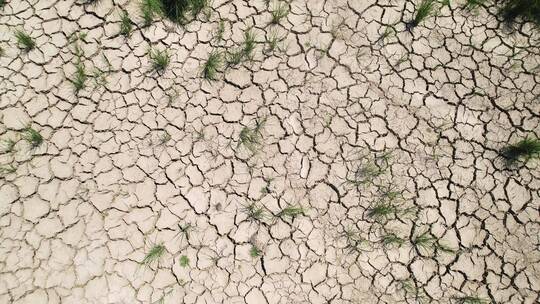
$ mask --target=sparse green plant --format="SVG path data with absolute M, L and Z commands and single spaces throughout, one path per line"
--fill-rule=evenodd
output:
M 424 251 L 428 251 L 434 248 L 434 247 L 436 240 L 429 232 L 430 231 L 426 231 L 418 235 L 412 240 L 412 244 L 419 250 Z
M 349 253 L 354 252 L 362 251 L 366 249 L 369 242 L 366 238 L 362 237 L 361 233 L 357 228 L 349 226 L 343 229 L 345 230 L 339 236 L 345 238 L 346 242 L 346 246 L 345 248 Z
M 7 4 L 7 0 L 0 0 L 0 9 L 1 9 Z
M 143 17 L 144 26 L 149 26 L 152 22 L 154 20 L 155 16 L 162 14 L 162 3 L 158 0 L 142 0 L 141 5 L 140 3 L 140 8 L 142 19 Z
M 18 44 L 23 50 L 27 52 L 35 48 L 36 44 L 32 37 L 28 34 L 22 30 L 16 30 L 14 34 Z
M 305 215 L 305 210 L 303 207 L 299 206 L 287 206 L 279 212 L 276 216 L 281 219 L 288 218 L 294 219 L 296 217 L 301 215 Z
M 213 51 L 213 52 L 209 54 L 208 58 L 205 64 L 204 64 L 202 73 L 204 78 L 208 80 L 215 80 L 217 76 L 218 71 L 221 66 L 222 62 L 222 55 L 221 53 L 217 51 Z
M 389 167 L 390 163 L 391 154 L 390 152 L 386 152 L 381 155 L 376 156 L 372 157 L 368 156 L 360 158 L 360 164 L 356 165 L 354 169 L 349 171 L 346 178 L 345 182 L 351 184 L 355 186 L 360 186 L 368 184 L 372 184 L 376 178 L 384 174 Z
M 0 46 L 0 57 L 4 57 L 5 55 L 5 50 L 3 46 Z
M 264 125 L 267 119 L 263 119 L 261 120 L 256 120 L 256 124 L 254 128 L 244 127 L 241 131 L 239 136 L 239 140 L 237 148 L 241 146 L 245 147 L 247 149 L 252 153 L 256 153 L 261 146 L 262 136 L 261 132 Z
M 518 22 L 531 22 L 538 27 L 540 26 L 540 0 L 504 0 L 501 1 L 503 5 L 499 12 L 499 14 L 506 23 L 511 24 Z
M 393 202 L 389 201 L 381 200 L 373 207 L 367 210 L 367 216 L 379 222 L 383 221 L 387 221 L 390 217 L 395 216 L 398 211 L 399 211 L 397 206 L 395 206 Z
M 435 243 L 435 248 L 440 251 L 442 252 L 449 253 L 454 253 L 457 251 L 445 243 L 438 241 L 440 242 Z
M 120 19 L 120 34 L 126 36 L 126 37 L 130 35 L 131 32 L 133 27 L 133 24 L 131 20 L 127 11 L 125 10 L 123 10 Z
M 405 243 L 405 239 L 404 239 L 400 237 L 394 233 L 390 233 L 383 235 L 381 238 L 381 242 L 385 247 L 389 247 L 393 246 L 400 247 Z
M 242 212 L 246 214 L 249 221 L 261 221 L 265 219 L 266 217 L 266 213 L 263 207 L 260 206 L 259 207 L 257 203 L 253 202 L 244 206 L 241 210 Z
M 477 8 L 482 5 L 487 1 L 485 0 L 467 0 L 465 5 L 464 8 L 470 11 L 477 9 Z
M 459 296 L 453 298 L 455 304 L 485 304 L 489 303 L 489 301 L 485 299 L 475 296 Z
M 180 237 L 180 243 L 182 242 L 184 238 L 189 241 L 190 234 L 192 231 L 194 227 L 191 224 L 187 223 L 189 224 L 182 225 L 177 223 L 179 230 L 175 237 Z
M 164 145 L 166 143 L 172 138 L 170 134 L 166 131 L 164 131 L 160 137 L 159 139 L 159 143 L 160 145 Z
M 262 250 L 257 247 L 258 246 L 252 245 L 249 252 L 251 257 L 254 258 L 258 257 L 262 254 Z
M 38 147 L 42 144 L 44 140 L 42 135 L 36 130 L 31 127 L 32 126 L 28 126 L 23 129 L 22 134 L 22 139 L 23 139 L 29 143 L 32 149 L 34 149 Z
M 422 1 L 417 8 L 413 19 L 406 23 L 406 29 L 410 31 L 411 30 L 417 26 L 430 16 L 435 8 L 436 4 L 436 0 L 422 0 Z
M 214 36 L 215 41 L 219 43 L 220 42 L 223 40 L 223 36 L 225 31 L 225 22 L 224 20 L 220 20 L 218 24 L 218 27 L 216 31 L 215 38 Z
M 282 2 L 277 2 L 277 3 L 274 7 L 271 12 L 271 24 L 279 24 L 281 20 L 282 19 L 287 16 L 288 12 L 289 14 L 289 9 L 287 4 Z
M 158 72 L 163 72 L 170 62 L 170 57 L 169 53 L 165 50 L 150 49 L 149 52 L 149 56 L 152 63 L 152 67 L 154 71 Z
M 186 255 L 182 255 L 180 258 L 180 266 L 184 268 L 189 266 L 190 261 L 188 257 Z
M 207 7 L 209 3 L 208 0 L 160 0 L 163 13 L 167 18 L 176 23 L 181 24 L 186 24 L 190 20 L 194 18 L 202 11 Z
M 78 92 L 84 88 L 87 78 L 86 70 L 85 65 L 81 62 L 80 58 L 77 63 L 75 65 L 75 71 L 72 77 L 71 81 L 73 85 L 76 92 Z
M 532 138 L 526 137 L 526 138 L 516 143 L 508 145 L 504 147 L 500 150 L 500 154 L 506 161 L 508 165 L 512 165 L 518 161 L 521 161 L 526 164 L 529 160 L 539 158 L 540 156 L 540 140 L 536 138 Z
M 5 153 L 9 153 L 14 152 L 15 147 L 16 143 L 16 141 L 12 139 L 6 139 L 1 141 L 2 143 L 2 148 L 3 146 L 2 152 Z
M 248 28 L 244 33 L 244 40 L 241 46 L 227 53 L 227 62 L 229 66 L 233 66 L 238 64 L 244 60 L 252 60 L 253 52 L 256 46 L 256 37 L 251 28 Z
M 278 36 L 278 34 L 274 31 L 272 32 L 271 32 L 269 37 L 267 40 L 267 46 L 268 44 L 266 51 L 268 53 L 272 53 L 277 50 L 280 50 L 280 46 L 278 45 L 285 39 L 283 38 Z
M 161 244 L 157 244 L 159 245 L 154 245 L 146 255 L 142 261 L 141 264 L 145 266 L 149 266 L 155 262 L 159 263 L 159 261 L 164 254 L 165 254 L 166 250 L 165 246 Z
M 418 304 L 424 303 L 424 301 L 426 298 L 424 290 L 420 287 L 417 287 L 414 282 L 414 281 L 410 279 L 405 279 L 407 280 L 403 280 L 399 281 L 400 285 L 400 289 L 405 293 L 406 297 L 407 298 L 411 298 L 415 300 Z
M 5 175 L 10 174 L 16 172 L 17 168 L 12 164 L 8 164 L 10 165 L 6 165 L 0 166 L 0 175 Z

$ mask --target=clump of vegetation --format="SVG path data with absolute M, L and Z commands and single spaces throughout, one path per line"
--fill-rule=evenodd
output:
M 339 236 L 345 238 L 346 242 L 346 246 L 345 248 L 349 253 L 354 252 L 362 251 L 366 249 L 366 245 L 370 242 L 365 238 L 363 237 L 358 229 L 354 227 L 348 227 L 344 229 L 344 231 Z
M 262 254 L 262 250 L 257 247 L 258 246 L 252 245 L 252 247 L 251 247 L 249 252 L 251 257 L 254 258 L 258 257 Z
M 411 30 L 420 24 L 426 19 L 430 16 L 435 8 L 436 2 L 437 4 L 436 0 L 422 0 L 416 11 L 413 19 L 406 23 L 406 27 L 409 31 Z
M 259 222 L 265 219 L 266 217 L 266 213 L 263 207 L 259 206 L 254 202 L 244 206 L 241 210 L 241 211 L 247 215 L 249 221 L 259 221 Z
M 32 149 L 34 149 L 38 147 L 42 144 L 44 140 L 42 135 L 37 131 L 30 126 L 28 126 L 22 130 L 22 139 L 23 139 L 29 143 Z
M 459 297 L 454 297 L 454 303 L 459 304 L 485 304 L 489 303 L 489 301 L 479 297 L 475 296 L 461 296 Z
M 283 38 L 278 36 L 278 34 L 274 31 L 270 33 L 270 35 L 267 40 L 267 44 L 266 53 L 272 53 L 277 50 L 281 50 L 279 44 L 285 39 Z
M 360 163 L 356 167 L 356 168 L 348 172 L 348 176 L 346 178 L 346 182 L 355 186 L 359 186 L 368 184 L 372 184 L 376 178 L 384 174 L 389 167 L 391 154 L 389 151 L 381 155 L 373 157 L 362 157 Z
M 405 239 L 404 239 L 400 237 L 394 233 L 388 233 L 390 234 L 386 234 L 381 237 L 381 243 L 386 247 L 391 247 L 393 246 L 400 247 L 405 243 Z
M 506 161 L 509 166 L 519 161 L 526 163 L 531 159 L 540 158 L 540 140 L 535 138 L 528 138 L 528 137 L 518 142 L 506 146 L 500 150 L 500 154 Z
M 23 50 L 27 52 L 35 48 L 36 44 L 32 37 L 28 34 L 22 30 L 16 30 L 14 34 L 18 44 Z
M 6 140 L 2 140 L 2 148 L 3 146 L 2 152 L 5 153 L 10 153 L 14 152 L 15 147 L 16 143 L 16 141 L 12 139 L 4 139 Z
M 144 25 L 145 26 L 149 26 L 152 22 L 153 21 L 155 16 L 157 15 L 161 15 L 162 11 L 162 3 L 158 0 L 142 0 L 141 4 L 140 5 L 141 15 L 143 19 Z
M 464 8 L 468 10 L 474 10 L 485 3 L 487 1 L 485 0 L 467 0 L 465 5 Z
M 84 88 L 85 87 L 85 83 L 87 79 L 86 69 L 83 63 L 79 60 L 78 61 L 75 65 L 75 72 L 71 81 L 74 87 L 76 92 L 78 92 Z
M 428 232 L 430 231 L 425 231 L 417 236 L 412 240 L 412 244 L 420 251 L 428 251 L 435 247 L 434 246 L 436 241 L 436 239 Z
M 4 57 L 5 55 L 5 51 L 4 47 L 0 46 L 0 57 Z
M 388 220 L 390 217 L 395 215 L 398 211 L 398 207 L 394 205 L 395 204 L 391 201 L 386 201 L 382 200 L 378 202 L 377 202 L 375 206 L 367 210 L 367 216 L 374 219 L 375 221 L 380 222 Z
M 220 20 L 218 26 L 218 27 L 215 34 L 214 40 L 219 43 L 220 42 L 223 40 L 223 36 L 225 31 L 225 24 L 224 20 Z
M 181 24 L 185 24 L 191 19 L 196 18 L 201 11 L 209 5 L 208 0 L 160 0 L 163 13 L 167 18 L 174 22 Z
M 160 258 L 165 254 L 166 250 L 165 246 L 161 244 L 157 245 L 154 245 L 147 254 L 141 263 L 142 265 L 149 266 L 155 262 L 159 262 Z
M 17 168 L 12 164 L 8 165 L 6 165 L 0 166 L 0 175 L 5 175 L 10 174 L 16 172 Z
M 255 41 L 256 37 L 251 28 L 244 33 L 244 40 L 241 46 L 235 50 L 232 51 L 227 54 L 227 61 L 230 66 L 233 66 L 238 64 L 244 60 L 251 60 L 253 56 L 253 52 L 256 46 L 256 42 Z
M 267 119 L 263 119 L 261 120 L 256 120 L 256 124 L 254 128 L 244 127 L 241 131 L 239 137 L 238 147 L 242 146 L 249 150 L 252 153 L 256 153 L 261 145 L 262 137 L 262 129 Z
M 303 215 L 305 215 L 305 210 L 303 207 L 299 206 L 287 206 L 279 212 L 276 216 L 277 217 L 283 219 L 288 218 L 293 219 L 298 216 Z
M 289 9 L 286 3 L 278 2 L 275 6 L 271 12 L 271 24 L 279 24 L 281 20 L 282 19 L 288 15 L 289 11 Z
M 216 80 L 218 71 L 222 63 L 222 55 L 221 53 L 217 51 L 213 51 L 209 56 L 206 62 L 203 67 L 202 73 L 204 78 L 208 80 Z
M 1 9 L 7 4 L 7 0 L 0 0 L 0 9 Z
M 189 266 L 190 261 L 188 257 L 186 255 L 182 255 L 180 258 L 180 266 L 184 268 Z
M 176 235 L 175 238 L 178 237 L 180 237 L 180 242 L 182 242 L 184 238 L 189 241 L 189 237 L 192 230 L 193 230 L 193 226 L 190 224 L 186 224 L 184 225 L 178 224 L 179 231 Z
M 159 73 L 164 71 L 167 66 L 169 65 L 170 61 L 170 57 L 169 53 L 165 50 L 156 50 L 150 49 L 149 52 L 149 56 L 152 63 L 152 66 L 153 70 Z
M 511 24 L 519 21 L 524 22 L 533 22 L 536 26 L 540 26 L 540 0 L 503 0 L 503 5 L 499 12 L 499 13 L 503 20 L 509 24 Z
M 120 18 L 120 34 L 127 37 L 128 36 L 129 36 L 132 30 L 133 26 L 133 24 L 131 20 L 127 11 L 125 10 L 123 10 L 123 11 Z

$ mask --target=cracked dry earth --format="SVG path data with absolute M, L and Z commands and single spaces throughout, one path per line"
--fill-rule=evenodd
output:
M 409 33 L 404 27 L 416 8 L 414 2 L 391 0 L 291 1 L 289 14 L 277 24 L 269 24 L 272 2 L 214 0 L 211 10 L 183 28 L 161 18 L 143 29 L 137 1 L 102 0 L 94 4 L 65 1 L 9 1 L 0 13 L 0 43 L 6 52 L 0 59 L 0 139 L 16 141 L 13 151 L 1 154 L 1 166 L 13 166 L 14 172 L 4 170 L 0 180 L 0 303 L 459 303 L 468 297 L 479 297 L 486 303 L 538 303 L 540 295 L 539 209 L 540 173 L 535 161 L 508 171 L 497 155 L 503 145 L 540 132 L 539 34 L 526 25 L 511 31 L 497 20 L 491 3 L 470 13 L 454 0 Z M 221 67 L 216 81 L 202 80 L 201 68 L 212 50 L 224 52 L 240 45 L 249 26 L 257 38 L 253 58 L 233 67 Z M 162 74 L 151 72 L 148 48 L 168 50 L 172 60 Z M 88 77 L 85 88 L 76 93 L 70 80 L 75 72 L 77 46 Z M 22 28 L 35 39 L 36 48 L 27 53 L 18 48 L 13 32 Z M 119 34 L 121 9 L 126 9 L 134 22 L 134 30 L 127 39 Z M 28 124 L 43 136 L 43 144 L 33 148 L 21 137 Z M 151 249 L 163 244 L 164 254 L 151 263 L 142 263 Z M 271 34 L 282 38 L 276 51 L 267 50 Z M 373 210 L 383 205 L 392 211 L 379 217 Z M 221 19 L 224 23 L 223 40 L 215 39 Z

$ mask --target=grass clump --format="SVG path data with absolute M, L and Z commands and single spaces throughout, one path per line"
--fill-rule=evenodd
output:
M 282 19 L 288 15 L 289 11 L 287 4 L 280 2 L 278 2 L 272 10 L 271 13 L 271 24 L 279 24 Z
M 426 19 L 430 16 L 435 8 L 436 2 L 437 4 L 436 0 L 422 0 L 416 11 L 413 19 L 406 23 L 406 29 L 410 31 L 411 30 L 420 24 Z
M 485 304 L 489 303 L 489 301 L 485 299 L 475 296 L 462 296 L 460 297 L 454 297 L 454 303 L 459 304 Z
M 467 0 L 465 5 L 464 8 L 468 10 L 474 10 L 485 3 L 487 1 L 485 0 Z
M 127 37 L 128 36 L 129 36 L 132 30 L 133 26 L 133 24 L 131 20 L 127 11 L 125 10 L 123 10 L 123 11 L 120 18 L 120 34 Z
M 78 92 L 81 90 L 85 87 L 85 83 L 87 79 L 86 69 L 83 63 L 79 60 L 78 61 L 75 65 L 75 73 L 73 74 L 73 78 L 71 81 L 73 85 L 76 92 Z
M 149 55 L 152 65 L 153 70 L 159 73 L 164 71 L 167 66 L 169 65 L 170 61 L 170 57 L 169 53 L 165 50 L 156 50 L 150 49 L 149 51 Z
M 15 151 L 15 149 L 16 141 L 12 139 L 4 139 L 6 140 L 2 140 L 2 148 L 3 146 L 2 152 L 5 153 L 11 153 Z
M 0 0 L 0 9 L 1 9 L 7 4 L 7 0 Z
M 28 34 L 22 30 L 16 30 L 14 34 L 18 44 L 23 50 L 27 52 L 35 48 L 36 44 L 32 37 Z
M 388 233 L 390 234 L 383 235 L 381 238 L 381 243 L 386 247 L 394 247 L 392 246 L 400 247 L 405 243 L 405 239 L 404 239 L 400 237 L 394 233 Z
M 433 248 L 434 248 L 436 239 L 428 232 L 430 231 L 426 231 L 417 236 L 412 240 L 412 244 L 419 250 L 428 251 Z
M 12 164 L 8 165 L 0 166 L 0 175 L 5 175 L 10 174 L 16 172 L 17 168 Z
M 217 51 L 213 51 L 209 56 L 203 67 L 202 74 L 205 79 L 210 80 L 216 80 L 217 76 L 218 70 L 221 66 L 222 62 L 222 55 L 221 53 Z
M 29 143 L 32 149 L 34 149 L 38 147 L 42 144 L 44 140 L 42 135 L 36 130 L 31 127 L 32 126 L 27 126 L 22 132 L 22 139 L 23 139 Z
M 263 207 L 259 206 L 254 202 L 244 206 L 241 210 L 242 212 L 246 214 L 249 221 L 256 221 L 260 222 L 266 218 L 266 213 Z
M 155 16 L 160 15 L 162 12 L 162 3 L 158 0 L 142 0 L 141 4 L 140 5 L 141 16 L 143 19 L 144 26 L 149 26 L 152 22 L 153 21 Z
M 389 202 L 385 201 L 380 201 L 372 208 L 368 209 L 367 214 L 367 216 L 373 219 L 378 222 L 384 221 L 388 220 L 391 216 L 393 216 L 398 212 L 398 208 L 390 200 Z
M 305 215 L 305 210 L 303 207 L 299 206 L 288 206 L 283 209 L 276 215 L 277 217 L 282 219 L 287 218 L 293 219 L 298 216 L 303 215 Z
M 165 254 L 166 250 L 164 245 L 160 244 L 158 245 L 154 245 L 146 255 L 142 261 L 141 264 L 147 266 L 151 265 L 155 262 L 159 262 L 160 258 Z
M 500 154 L 506 161 L 509 166 L 519 161 L 526 163 L 531 159 L 540 158 L 540 140 L 535 138 L 528 138 L 528 137 L 518 142 L 506 146 L 501 149 Z
M 340 237 L 345 238 L 346 243 L 345 250 L 349 252 L 349 253 L 354 252 L 362 251 L 362 250 L 366 249 L 366 245 L 369 243 L 368 240 L 361 235 L 360 231 L 354 227 L 348 227 L 344 229 L 344 230 L 340 235 Z
M 238 64 L 244 60 L 252 60 L 253 56 L 253 52 L 256 46 L 256 42 L 255 41 L 256 37 L 251 28 L 244 33 L 244 40 L 241 46 L 235 50 L 234 50 L 229 53 L 228 52 L 227 61 L 230 67 Z
M 280 46 L 280 44 L 284 39 L 283 37 L 279 37 L 277 33 L 274 31 L 272 32 L 271 32 L 267 40 L 267 47 L 265 51 L 268 54 L 270 54 L 277 50 L 280 51 L 282 50 Z
M 262 129 L 266 121 L 266 118 L 261 120 L 257 120 L 254 128 L 244 127 L 241 131 L 239 137 L 238 147 L 243 146 L 252 153 L 255 154 L 261 146 L 262 136 Z
M 252 258 L 255 258 L 261 256 L 262 252 L 262 250 L 257 247 L 258 246 L 252 245 L 250 249 L 249 253 Z
M 503 5 L 499 12 L 499 14 L 506 23 L 511 24 L 517 22 L 533 22 L 536 26 L 540 26 L 540 0 L 502 0 Z
M 215 34 L 214 40 L 218 43 L 222 41 L 223 40 L 223 36 L 225 31 L 225 24 L 224 20 L 220 20 L 218 26 L 218 27 Z
M 180 266 L 184 268 L 188 267 L 190 262 L 189 258 L 185 255 L 182 255 L 180 258 Z
M 199 13 L 205 8 L 207 7 L 209 3 L 208 0 L 160 0 L 163 14 L 169 19 L 174 22 L 180 24 L 185 24 L 191 19 L 196 18 Z

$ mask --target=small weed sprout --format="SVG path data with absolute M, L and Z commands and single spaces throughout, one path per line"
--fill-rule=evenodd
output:
M 184 268 L 188 267 L 190 263 L 190 262 L 189 258 L 185 255 L 182 255 L 180 258 L 180 266 Z
M 386 234 L 381 237 L 381 243 L 382 243 L 384 247 L 400 247 L 405 243 L 405 239 L 404 239 L 400 237 L 394 233 L 388 233 L 390 234 Z
M 389 162 L 391 155 L 390 151 L 379 156 L 376 156 L 372 158 L 368 157 L 361 158 L 360 164 L 356 165 L 354 169 L 349 171 L 345 182 L 351 184 L 355 186 L 360 186 L 368 184 L 373 184 L 374 180 L 386 172 L 390 164 Z
M 278 36 L 278 34 L 274 31 L 272 32 L 271 32 L 269 37 L 267 40 L 267 46 L 266 50 L 265 50 L 267 54 L 270 54 L 277 50 L 280 51 L 281 51 L 280 44 L 284 39 L 284 38 Z
M 159 261 L 164 254 L 165 254 L 166 250 L 165 246 L 161 244 L 157 245 L 154 245 L 146 255 L 142 261 L 141 264 L 145 266 L 150 266 L 150 265 L 155 263 L 155 262 L 159 263 Z
M 132 30 L 133 26 L 133 24 L 131 20 L 127 11 L 125 10 L 122 11 L 120 22 L 120 34 L 127 37 L 129 36 Z
M 5 175 L 10 174 L 16 172 L 17 168 L 12 164 L 8 165 L 6 165 L 0 166 L 0 175 Z
M 256 37 L 251 28 L 250 28 L 245 31 L 244 36 L 244 41 L 240 47 L 228 53 L 227 54 L 227 62 L 229 66 L 234 66 L 238 64 L 244 60 L 252 60 L 253 56 L 253 52 L 256 46 Z
M 430 16 L 435 8 L 436 2 L 437 4 L 436 0 L 422 0 L 415 13 L 414 18 L 410 21 L 406 23 L 406 28 L 409 32 L 410 31 L 421 23 Z
M 170 61 L 170 57 L 169 53 L 165 50 L 158 50 L 150 49 L 149 51 L 149 55 L 152 65 L 153 70 L 159 73 L 164 71 L 167 66 L 169 65 Z
M 252 258 L 255 258 L 261 256 L 262 252 L 262 250 L 257 247 L 258 246 L 252 245 L 250 249 L 249 253 Z
M 417 236 L 412 240 L 412 244 L 420 251 L 429 251 L 434 248 L 436 240 L 429 232 L 430 231 L 426 231 Z
M 5 51 L 4 47 L 0 46 L 0 57 L 4 57 L 6 52 Z
M 15 151 L 15 149 L 16 141 L 12 139 L 6 139 L 1 141 L 3 149 L 2 148 L 2 153 L 11 153 Z
M 531 159 L 535 159 L 540 157 L 540 140 L 535 138 L 528 138 L 528 137 L 518 142 L 506 146 L 500 150 L 500 154 L 505 160 L 508 165 L 512 165 L 519 161 L 526 163 Z
M 374 207 L 367 210 L 367 216 L 373 219 L 378 222 L 385 222 L 391 217 L 395 216 L 398 211 L 397 205 L 396 207 L 393 202 L 389 201 L 379 201 Z
M 288 15 L 289 11 L 288 5 L 286 3 L 278 2 L 272 10 L 271 13 L 271 19 L 270 23 L 273 24 L 279 24 L 282 19 Z
M 32 37 L 28 34 L 22 30 L 16 30 L 14 34 L 18 44 L 25 52 L 29 52 L 31 50 L 35 48 L 36 44 Z
M 353 227 L 348 227 L 344 229 L 344 230 L 340 235 L 340 237 L 345 238 L 346 242 L 345 250 L 349 252 L 349 253 L 361 251 L 362 251 L 368 248 L 365 246 L 369 243 L 368 240 L 361 236 L 361 234 L 359 230 Z
M 267 119 L 263 119 L 261 120 L 256 120 L 256 124 L 254 128 L 244 127 L 241 131 L 239 136 L 239 140 L 237 148 L 241 146 L 245 147 L 249 151 L 254 154 L 257 152 L 261 145 L 262 137 L 262 129 Z
M 242 212 L 246 214 L 249 221 L 254 222 L 258 222 L 263 221 L 266 217 L 266 213 L 263 207 L 259 206 L 254 202 L 244 206 L 241 210 Z
M 489 301 L 479 297 L 475 296 L 461 296 L 459 297 L 454 297 L 453 299 L 455 304 L 485 304 L 489 303 Z
M 218 71 L 221 66 L 222 62 L 222 56 L 221 52 L 213 51 L 209 56 L 206 62 L 203 67 L 202 74 L 205 79 L 210 80 L 216 80 Z
M 152 22 L 154 18 L 156 15 L 160 15 L 162 12 L 162 3 L 158 0 L 142 0 L 141 4 L 140 5 L 141 16 L 143 19 L 144 26 L 149 26 Z
M 218 29 L 217 27 L 216 33 L 214 39 L 217 43 L 220 43 L 223 39 L 224 34 L 225 30 L 225 22 L 224 20 L 220 20 L 218 24 Z
M 80 58 L 77 63 L 75 65 L 75 72 L 72 77 L 74 78 L 71 81 L 73 85 L 76 92 L 78 92 L 84 88 L 86 80 L 87 80 L 86 69 L 84 65 L 81 61 Z
M 23 139 L 29 143 L 31 148 L 33 149 L 37 148 L 42 144 L 44 140 L 42 135 L 37 131 L 30 126 L 28 126 L 22 130 L 22 139 Z
M 277 217 L 283 219 L 288 218 L 293 219 L 298 216 L 303 215 L 305 215 L 305 210 L 303 207 L 299 206 L 287 206 L 279 212 L 276 216 Z
M 171 137 L 170 133 L 169 133 L 166 131 L 165 130 L 161 136 L 160 136 L 159 140 L 159 144 L 162 145 L 166 144 L 172 137 Z

